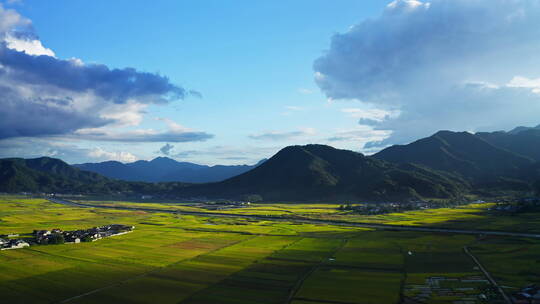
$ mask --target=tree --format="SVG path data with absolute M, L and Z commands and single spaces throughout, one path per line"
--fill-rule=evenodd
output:
M 84 236 L 81 240 L 83 242 L 90 242 L 92 241 L 92 237 L 89 235 Z
M 56 234 L 52 234 L 48 239 L 49 239 L 49 244 L 63 244 L 65 243 L 65 239 L 63 235 L 59 233 L 54 233 Z
M 248 202 L 259 202 L 263 200 L 262 196 L 258 194 L 252 194 L 248 195 L 245 195 L 243 199 Z

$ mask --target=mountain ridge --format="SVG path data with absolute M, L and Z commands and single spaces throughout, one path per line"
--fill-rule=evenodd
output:
M 149 161 L 141 160 L 129 163 L 123 163 L 115 161 L 109 161 L 97 163 L 92 163 L 74 164 L 75 167 L 88 171 L 98 173 L 107 177 L 117 179 L 129 181 L 154 182 L 179 182 L 194 183 L 215 182 L 220 181 L 245 172 L 260 164 L 263 160 L 254 165 L 230 165 L 232 166 L 220 165 L 209 166 L 186 162 L 179 162 L 170 158 L 164 157 L 157 157 Z
M 175 182 L 138 182 L 117 180 L 80 169 L 82 165 L 71 166 L 58 159 L 45 157 L 34 159 L 13 158 L 0 160 L 0 191 L 9 192 L 112 193 L 129 195 L 154 194 L 164 197 L 188 198 L 193 197 L 224 198 L 240 199 L 250 195 L 258 195 L 267 201 L 298 201 L 359 200 L 380 201 L 431 198 L 454 198 L 469 193 L 496 195 L 509 192 L 530 193 L 540 185 L 540 163 L 533 158 L 536 148 L 540 143 L 539 130 L 531 128 L 515 132 L 478 133 L 441 131 L 406 145 L 398 145 L 387 148 L 371 156 L 348 150 L 338 149 L 324 145 L 287 146 L 269 159 L 255 165 L 250 169 L 220 181 L 198 184 L 191 184 Z M 139 161 L 131 163 L 134 168 L 131 174 L 147 174 L 157 170 L 161 175 L 176 164 L 186 172 L 197 172 L 199 167 L 218 168 L 223 166 L 205 166 L 189 163 L 181 163 L 161 156 L 151 161 Z M 110 160 L 102 163 L 111 171 L 131 166 Z M 246 166 L 236 166 L 244 170 Z M 531 157 L 524 156 L 527 151 Z
M 465 132 L 440 131 L 430 136 L 405 145 L 397 145 L 389 147 L 373 155 L 374 158 L 397 163 L 414 163 L 458 175 L 476 184 L 489 183 L 495 182 L 501 178 L 521 178 L 525 167 L 531 165 L 535 162 L 530 159 L 494 145 L 477 135 Z
M 257 194 L 266 199 L 275 200 L 281 197 L 287 197 L 296 200 L 331 199 L 359 199 L 380 200 L 395 199 L 399 197 L 417 198 L 425 196 L 440 197 L 450 197 L 457 196 L 468 187 L 464 181 L 443 175 L 431 170 L 414 165 L 414 170 L 369 157 L 357 152 L 342 150 L 323 145 L 308 145 L 304 146 L 291 146 L 284 148 L 263 164 L 252 170 L 240 175 L 218 183 L 199 185 L 182 189 L 186 195 L 205 194 L 209 195 L 222 194 L 234 196 Z

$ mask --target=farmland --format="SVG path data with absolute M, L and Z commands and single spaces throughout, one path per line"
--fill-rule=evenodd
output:
M 87 243 L 38 246 L 0 252 L 0 294 L 6 303 L 284 303 L 304 304 L 312 303 L 398 303 L 402 301 L 418 301 L 424 303 L 453 303 L 457 301 L 469 301 L 464 303 L 481 303 L 479 295 L 486 294 L 494 297 L 490 303 L 499 301 L 496 294 L 489 294 L 487 280 L 461 248 L 468 246 L 501 285 L 507 286 L 508 293 L 526 284 L 540 281 L 540 240 L 413 232 L 380 231 L 361 228 L 280 221 L 211 217 L 152 212 L 70 207 L 40 199 L 28 199 L 16 197 L 0 197 L 0 234 L 26 233 L 35 229 L 58 228 L 72 230 L 115 223 L 136 226 L 134 233 Z M 276 206 L 257 206 L 234 210 L 229 212 L 268 212 L 302 214 L 309 212 L 323 216 L 350 216 L 339 212 L 331 205 L 308 206 L 283 204 Z M 420 217 L 417 213 L 391 216 Z M 174 205 L 159 204 L 164 208 L 174 208 Z
M 473 203 L 452 208 L 446 208 L 428 209 L 376 215 L 363 215 L 348 211 L 339 210 L 340 204 L 252 204 L 246 207 L 217 210 L 209 210 L 193 204 L 169 202 L 167 203 L 111 201 L 80 201 L 81 203 L 93 205 L 122 206 L 133 208 L 147 208 L 177 211 L 236 214 L 245 215 L 285 217 L 345 221 L 346 222 L 355 222 L 413 226 L 426 226 L 461 229 L 492 230 L 536 233 L 540 232 L 540 218 L 537 213 L 522 213 L 517 216 L 513 214 L 495 214 L 488 211 L 495 204 L 491 203 Z

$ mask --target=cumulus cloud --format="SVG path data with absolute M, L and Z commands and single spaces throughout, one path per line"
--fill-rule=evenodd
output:
M 166 104 L 172 101 L 184 98 L 189 95 L 200 96 L 197 92 L 187 90 L 172 83 L 167 77 L 157 74 L 138 71 L 134 68 L 112 69 L 102 64 L 87 64 L 78 59 L 56 59 L 54 52 L 43 45 L 32 29 L 31 21 L 23 17 L 13 10 L 5 9 L 0 5 L 0 139 L 15 137 L 30 137 L 69 134 L 85 128 L 97 128 L 110 125 L 134 126 L 140 123 L 146 106 L 152 104 Z M 184 134 L 183 139 L 198 138 L 197 134 Z
M 378 129 L 393 131 L 391 136 L 380 144 L 407 142 L 440 129 L 469 130 L 482 130 L 505 129 L 524 124 L 537 125 L 540 111 L 540 100 L 538 80 L 540 71 L 540 0 L 397 0 L 390 3 L 380 17 L 367 20 L 354 26 L 347 32 L 333 36 L 329 50 L 314 62 L 315 80 L 328 98 L 358 100 L 381 110 L 398 109 L 399 115 L 366 121 Z
M 129 152 L 122 151 L 110 152 L 103 149 L 99 147 L 93 149 L 88 152 L 88 156 L 97 160 L 102 161 L 107 161 L 111 160 L 123 162 L 133 162 L 137 160 L 137 157 Z
M 117 150 L 111 151 L 102 147 L 92 148 L 81 147 L 71 143 L 39 138 L 11 138 L 0 141 L 0 158 L 13 157 L 13 156 L 25 158 L 35 158 L 45 156 L 61 159 L 69 163 L 79 163 L 83 161 L 102 161 L 113 160 L 125 162 L 131 162 L 140 158 L 130 152 Z
M 261 133 L 249 135 L 248 137 L 255 140 L 279 141 L 296 139 L 301 137 L 312 136 L 316 134 L 315 129 L 311 128 L 303 128 L 296 131 L 289 131 L 285 132 L 281 131 L 269 131 Z
M 174 149 L 174 145 L 172 145 L 168 143 L 167 144 L 160 148 L 160 152 L 165 155 L 170 155 L 173 149 Z
M 376 125 L 386 120 L 399 116 L 399 111 L 376 109 L 349 108 L 340 109 L 350 117 L 359 119 L 359 123 L 362 125 Z
M 27 54 L 36 56 L 43 55 L 53 57 L 55 57 L 55 53 L 52 50 L 45 47 L 42 44 L 38 39 L 33 39 L 23 38 L 21 39 L 11 35 L 6 35 L 5 40 L 6 45 L 9 49 L 13 49 L 19 52 L 23 52 Z
M 360 125 L 354 128 L 338 130 L 330 137 L 325 140 L 331 145 L 350 147 L 354 150 L 360 150 L 365 153 L 370 153 L 375 151 L 373 150 L 379 150 L 378 147 L 370 146 L 370 143 L 379 143 L 387 138 L 391 135 L 392 131 L 382 130 L 374 130 L 373 127 L 366 125 Z

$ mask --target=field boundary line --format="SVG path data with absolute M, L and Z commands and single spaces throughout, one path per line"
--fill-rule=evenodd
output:
M 295 298 L 296 293 L 300 290 L 304 283 L 306 279 L 307 279 L 318 269 L 322 266 L 329 256 L 330 257 L 335 256 L 337 252 L 338 252 L 348 243 L 348 239 L 342 239 L 340 245 L 325 258 L 322 259 L 317 263 L 312 266 L 310 270 L 309 270 L 303 275 L 300 278 L 295 284 L 292 289 L 286 301 L 285 300 L 285 304 L 290 304 Z M 328 266 L 332 267 L 331 265 Z
M 507 304 L 513 304 L 513 303 L 509 297 L 508 297 L 504 291 L 497 283 L 491 275 L 484 267 L 480 262 L 469 250 L 467 246 L 464 246 L 463 249 L 464 251 L 475 263 L 484 274 L 490 283 L 496 288 L 503 298 Z
M 228 245 L 216 248 L 204 253 L 195 256 L 190 258 L 184 259 L 168 264 L 164 266 L 157 267 L 146 272 L 137 275 L 114 283 L 107 286 L 101 287 L 79 295 L 75 296 L 54 303 L 67 303 L 73 300 L 81 298 L 104 290 L 115 287 L 120 286 L 130 281 L 144 277 L 160 271 L 168 267 L 172 266 L 188 261 L 192 260 L 205 255 L 213 253 L 220 250 L 240 243 L 254 238 L 253 237 L 242 240 L 236 241 Z
M 191 299 L 195 296 L 212 287 L 217 285 L 225 280 L 230 277 L 246 269 L 250 266 L 256 263 L 258 263 L 259 259 L 257 259 L 245 267 L 226 276 L 226 277 L 207 286 L 206 286 L 200 290 L 197 291 L 190 295 L 186 298 L 179 301 L 178 304 L 183 303 Z M 260 259 L 265 259 L 272 254 L 273 254 L 277 251 L 282 250 L 301 240 L 303 238 L 299 238 L 299 239 L 285 245 L 281 248 L 270 253 L 266 256 Z M 266 235 L 256 235 L 249 239 L 253 239 L 257 237 L 264 236 Z

